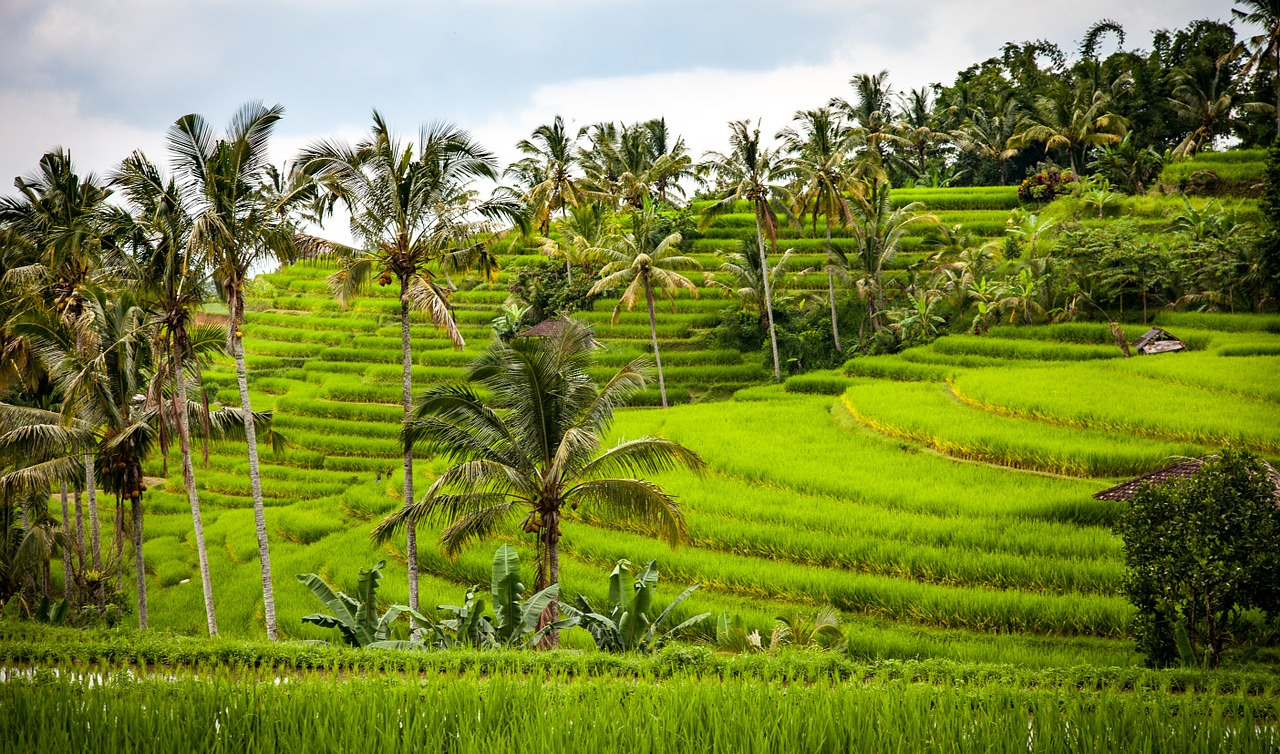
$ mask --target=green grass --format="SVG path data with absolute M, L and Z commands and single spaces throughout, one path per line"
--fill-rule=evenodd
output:
M 913 383 L 860 380 L 844 392 L 845 404 L 860 422 L 888 435 L 918 442 L 946 454 L 1018 468 L 1090 477 L 1136 476 L 1164 465 L 1170 457 L 1203 455 L 1207 450 L 1202 446 L 1162 442 L 1096 430 L 1081 430 L 985 412 L 960 403 L 945 385 L 934 383 Z
M 1121 431 L 1159 439 L 1210 445 L 1236 444 L 1265 453 L 1280 453 L 1280 408 L 1273 402 L 1222 393 L 1218 391 L 1152 380 L 1136 381 L 1122 373 L 1091 364 L 1064 364 L 1047 367 L 1003 371 L 973 370 L 954 375 L 953 382 L 957 395 L 968 404 L 994 411 L 1044 420 L 1066 426 L 1105 431 Z M 1164 359 L 1179 358 L 1179 354 L 1137 358 Z

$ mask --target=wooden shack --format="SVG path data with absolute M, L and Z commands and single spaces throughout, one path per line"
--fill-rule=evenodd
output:
M 1132 346 L 1138 354 L 1154 354 L 1180 351 L 1186 348 L 1185 343 L 1160 327 L 1153 327 L 1133 342 Z

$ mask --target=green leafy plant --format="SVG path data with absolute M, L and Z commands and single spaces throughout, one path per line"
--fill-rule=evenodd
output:
M 659 634 L 660 627 L 678 605 L 699 587 L 692 584 L 677 597 L 655 618 L 651 618 L 650 611 L 660 575 L 655 560 L 651 560 L 633 582 L 629 560 L 619 560 L 610 575 L 607 612 L 598 610 L 582 595 L 577 596 L 573 606 L 562 605 L 566 613 L 579 619 L 591 634 L 600 650 L 616 652 L 639 650 L 646 651 L 659 646 L 669 638 L 709 617 L 711 613 L 700 613 Z
M 317 574 L 311 573 L 297 575 L 298 580 L 310 589 L 313 594 L 331 610 L 333 614 L 313 614 L 302 617 L 302 621 L 326 628 L 334 628 L 340 631 L 343 639 L 348 645 L 368 648 L 386 644 L 400 645 L 400 642 L 390 642 L 393 622 L 408 608 L 396 604 L 380 616 L 377 611 L 377 593 L 382 577 L 381 570 L 386 562 L 380 561 L 370 569 L 360 571 L 356 598 L 336 589 Z
M 576 616 L 543 623 L 542 616 L 559 594 L 559 584 L 554 584 L 524 599 L 525 585 L 521 582 L 519 556 L 515 549 L 504 543 L 494 554 L 490 589 L 493 602 L 493 616 L 484 615 L 485 601 L 476 597 L 480 586 L 473 586 L 467 591 L 462 605 L 442 605 L 438 608 L 453 614 L 452 618 L 436 621 L 412 611 L 405 610 L 425 626 L 423 640 L 398 644 L 398 648 L 423 648 L 427 646 L 442 648 L 472 647 L 477 648 L 526 648 L 537 644 L 551 631 L 573 627 L 579 622 Z

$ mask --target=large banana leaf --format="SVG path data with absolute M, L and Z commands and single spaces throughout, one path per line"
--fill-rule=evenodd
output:
M 510 545 L 504 544 L 495 552 L 492 569 L 491 590 L 494 602 L 493 606 L 495 621 L 495 628 L 499 642 L 510 645 L 519 632 L 520 618 L 520 597 L 524 587 L 520 582 L 518 553 Z

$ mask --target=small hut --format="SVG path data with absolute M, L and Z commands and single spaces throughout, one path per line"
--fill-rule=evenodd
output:
M 1153 327 L 1135 341 L 1131 346 L 1140 354 L 1154 354 L 1179 351 L 1186 349 L 1185 343 L 1160 327 Z
M 517 337 L 533 337 L 554 338 L 560 336 L 568 328 L 572 326 L 581 327 L 585 326 L 566 317 L 550 317 L 517 333 Z M 592 341 L 593 347 L 599 348 L 601 344 L 593 336 Z
M 1093 498 L 1099 500 L 1131 501 L 1141 485 L 1148 484 L 1159 486 L 1176 480 L 1189 478 L 1198 473 L 1206 461 L 1217 459 L 1215 454 L 1202 459 L 1189 458 L 1153 471 L 1094 494 Z M 1280 506 L 1280 472 L 1264 461 L 1263 465 L 1276 491 L 1277 503 Z
M 516 337 L 558 337 L 570 323 L 565 319 L 556 317 L 552 317 L 544 320 L 519 332 Z

